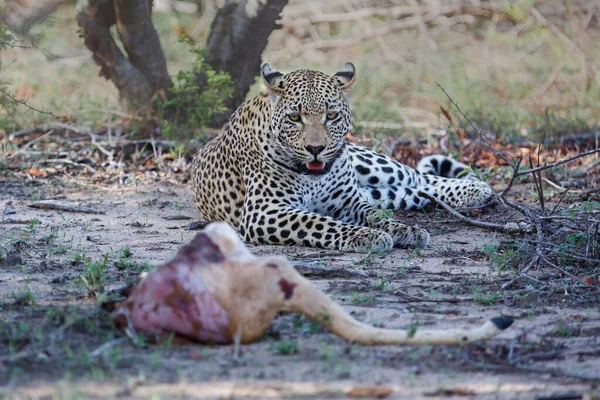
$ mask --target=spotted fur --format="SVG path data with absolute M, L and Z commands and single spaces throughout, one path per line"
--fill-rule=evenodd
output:
M 200 150 L 193 163 L 192 178 L 196 206 L 205 219 L 212 221 L 226 221 L 238 228 L 243 239 L 248 242 L 272 244 L 293 244 L 350 251 L 389 250 L 394 246 L 426 246 L 429 242 L 429 232 L 388 219 L 378 209 L 384 207 L 395 210 L 405 210 L 423 207 L 429 202 L 419 194 L 419 190 L 455 206 L 473 206 L 482 204 L 492 193 L 488 185 L 475 179 L 457 179 L 453 178 L 466 166 L 444 157 L 434 156 L 422 161 L 415 170 L 379 153 L 344 140 L 350 126 L 350 110 L 344 94 L 355 80 L 355 66 L 348 62 L 342 70 L 332 76 L 310 70 L 300 70 L 283 75 L 264 63 L 261 72 L 267 89 L 241 106 L 233 115 L 222 133 Z

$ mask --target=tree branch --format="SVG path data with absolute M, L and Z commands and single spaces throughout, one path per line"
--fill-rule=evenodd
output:
M 0 92 L 11 99 L 13 101 L 22 105 L 26 107 L 30 110 L 37 112 L 41 114 L 48 115 L 53 117 L 56 119 L 60 119 L 61 117 L 51 112 L 38 109 L 34 107 L 30 106 L 26 100 L 20 100 L 16 98 L 9 92 L 2 88 L 0 88 Z

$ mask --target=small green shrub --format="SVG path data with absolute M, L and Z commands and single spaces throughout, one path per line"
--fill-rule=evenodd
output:
M 194 138 L 200 138 L 202 134 L 202 129 L 206 127 L 214 114 L 225 111 L 224 102 L 233 95 L 233 85 L 229 74 L 216 71 L 205 62 L 205 53 L 204 49 L 197 48 L 191 40 L 180 36 L 179 41 L 188 44 L 190 51 L 195 57 L 190 71 L 180 71 L 173 79 L 173 86 L 169 91 L 165 99 L 159 100 L 158 107 L 162 131 L 165 137 L 176 140 L 188 140 Z
M 293 339 L 286 339 L 284 338 L 280 340 L 271 344 L 270 349 L 271 352 L 286 355 L 296 354 L 298 351 L 298 341 Z
M 14 299 L 16 304 L 25 305 L 34 305 L 36 304 L 34 296 L 29 286 L 29 279 L 27 279 L 23 288 L 16 291 L 13 294 Z
M 482 305 L 486 305 L 490 306 L 495 304 L 497 300 L 499 300 L 501 296 L 499 292 L 487 292 L 489 293 L 480 292 L 478 288 L 474 288 L 472 291 L 473 296 L 473 300 L 477 303 Z
M 94 295 L 97 297 L 104 292 L 104 288 L 106 284 L 107 280 L 105 271 L 108 263 L 108 254 L 105 254 L 102 260 L 94 261 L 90 258 L 86 258 L 84 269 L 80 277 L 80 281 L 89 293 Z
M 518 246 L 515 242 L 506 242 L 508 243 L 496 244 L 487 244 L 483 246 L 481 250 L 487 257 L 489 261 L 498 267 L 499 271 L 505 271 L 511 269 L 517 269 L 531 255 L 533 250 L 527 245 Z
M 115 265 L 117 269 L 121 271 L 128 270 L 135 267 L 135 264 L 132 255 L 131 249 L 128 247 L 124 247 L 119 250 L 118 255 L 118 260 L 115 261 Z

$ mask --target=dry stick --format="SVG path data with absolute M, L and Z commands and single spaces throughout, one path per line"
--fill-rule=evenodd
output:
M 38 142 L 44 138 L 54 133 L 54 130 L 50 130 L 44 134 L 32 140 L 23 146 L 21 148 L 11 155 L 6 158 L 11 159 L 24 152 L 35 143 Z
M 301 274 L 304 276 L 325 276 L 329 278 L 335 277 L 352 278 L 368 278 L 368 274 L 363 271 L 351 268 L 344 268 L 326 267 L 322 265 L 311 265 L 307 263 L 303 262 L 292 262 L 292 266 Z
M 517 281 L 523 276 L 527 274 L 532 267 L 538 263 L 539 259 L 540 258 L 536 255 L 528 265 L 522 270 L 513 278 L 509 281 L 503 284 L 501 287 L 502 290 L 505 290 Z
M 96 141 L 96 136 L 89 127 L 86 128 L 59 122 L 55 122 L 57 123 L 51 124 L 57 127 L 65 129 L 72 131 L 76 133 L 88 135 L 91 139 L 92 144 L 108 157 L 112 161 L 114 157 L 114 154 L 106 149 Z
M 566 188 L 557 184 L 550 180 L 544 177 L 541 179 L 549 185 L 556 189 L 564 191 L 563 194 L 567 192 L 573 193 L 574 194 L 578 194 L 584 192 L 581 190 L 576 190 L 569 188 L 571 187 Z
M 571 185 L 568 189 L 567 187 L 566 189 L 562 194 L 557 203 L 553 208 L 550 214 L 550 216 L 553 216 L 558 209 L 558 208 L 563 201 L 566 196 L 569 192 L 571 188 Z M 539 218 L 543 220 L 543 216 Z M 552 182 L 550 181 L 546 179 L 547 182 Z
M 507 224 L 500 224 L 475 220 L 474 220 L 463 215 L 454 209 L 449 205 L 440 199 L 435 198 L 424 192 L 420 191 L 419 190 L 418 195 L 423 197 L 438 204 L 453 215 L 461 220 L 466 222 L 472 225 L 484 228 L 499 230 L 510 232 L 522 232 L 526 230 L 517 226 L 516 228 L 511 225 Z
M 23 136 L 25 136 L 36 132 L 39 130 L 43 130 L 44 125 L 40 125 L 29 128 L 22 129 L 11 133 L 9 136 L 9 140 L 13 140 L 18 137 Z
M 86 164 L 82 163 L 75 162 L 71 160 L 67 159 L 44 159 L 46 160 L 42 160 L 42 162 L 47 163 L 61 163 L 71 165 L 82 168 L 86 168 L 92 172 L 92 173 L 96 173 L 96 169 Z
M 88 354 L 92 357 L 96 357 L 102 355 L 102 353 L 114 346 L 125 342 L 126 338 L 125 337 L 121 337 L 121 338 L 114 339 L 107 342 L 103 344 L 99 347 Z
M 64 203 L 60 203 L 52 200 L 42 200 L 40 201 L 34 202 L 27 204 L 28 207 L 45 210 L 53 210 L 69 212 L 85 213 L 94 214 L 105 214 L 104 211 L 84 206 L 77 206 L 69 204 Z
M 536 172 L 532 172 L 532 176 L 534 181 L 534 185 L 538 194 L 539 201 L 542 212 L 543 213 L 545 212 L 545 208 L 544 195 L 541 180 L 541 173 L 542 172 L 538 171 Z M 533 168 L 533 163 L 531 155 L 529 158 L 529 163 L 532 170 Z M 538 149 L 538 158 L 539 156 L 539 147 Z M 539 158 L 538 160 L 538 167 L 539 165 Z
M 570 277 L 578 282 L 583 284 L 583 282 L 581 279 L 565 270 L 557 265 L 553 263 L 543 256 L 540 257 L 543 262 L 556 269 L 562 273 Z
M 32 110 L 41 114 L 49 115 L 55 118 L 55 119 L 59 119 L 62 117 L 60 117 L 55 114 L 51 112 L 38 109 L 29 105 L 27 101 L 20 100 L 16 98 L 10 93 L 4 89 L 0 88 L 0 92 L 7 96 L 8 97 L 12 100 L 26 107 L 31 110 Z

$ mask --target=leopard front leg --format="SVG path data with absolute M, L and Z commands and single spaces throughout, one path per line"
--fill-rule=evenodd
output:
M 356 252 L 381 251 L 388 251 L 392 249 L 394 243 L 392 237 L 382 230 L 351 225 L 320 214 L 301 210 L 282 203 L 280 199 L 274 198 L 261 198 L 254 201 L 246 199 L 241 222 L 239 229 L 242 239 L 247 242 L 269 244 L 298 245 Z
M 365 226 L 384 231 L 392 237 L 395 245 L 401 246 L 422 247 L 428 246 L 430 241 L 430 235 L 426 230 L 416 227 L 409 226 L 395 221 L 386 217 L 383 211 L 379 208 L 370 204 L 366 199 L 361 196 L 358 191 L 354 194 L 350 193 L 349 197 L 352 201 L 343 203 L 345 206 L 334 212 L 334 216 L 339 219 L 348 223 Z

